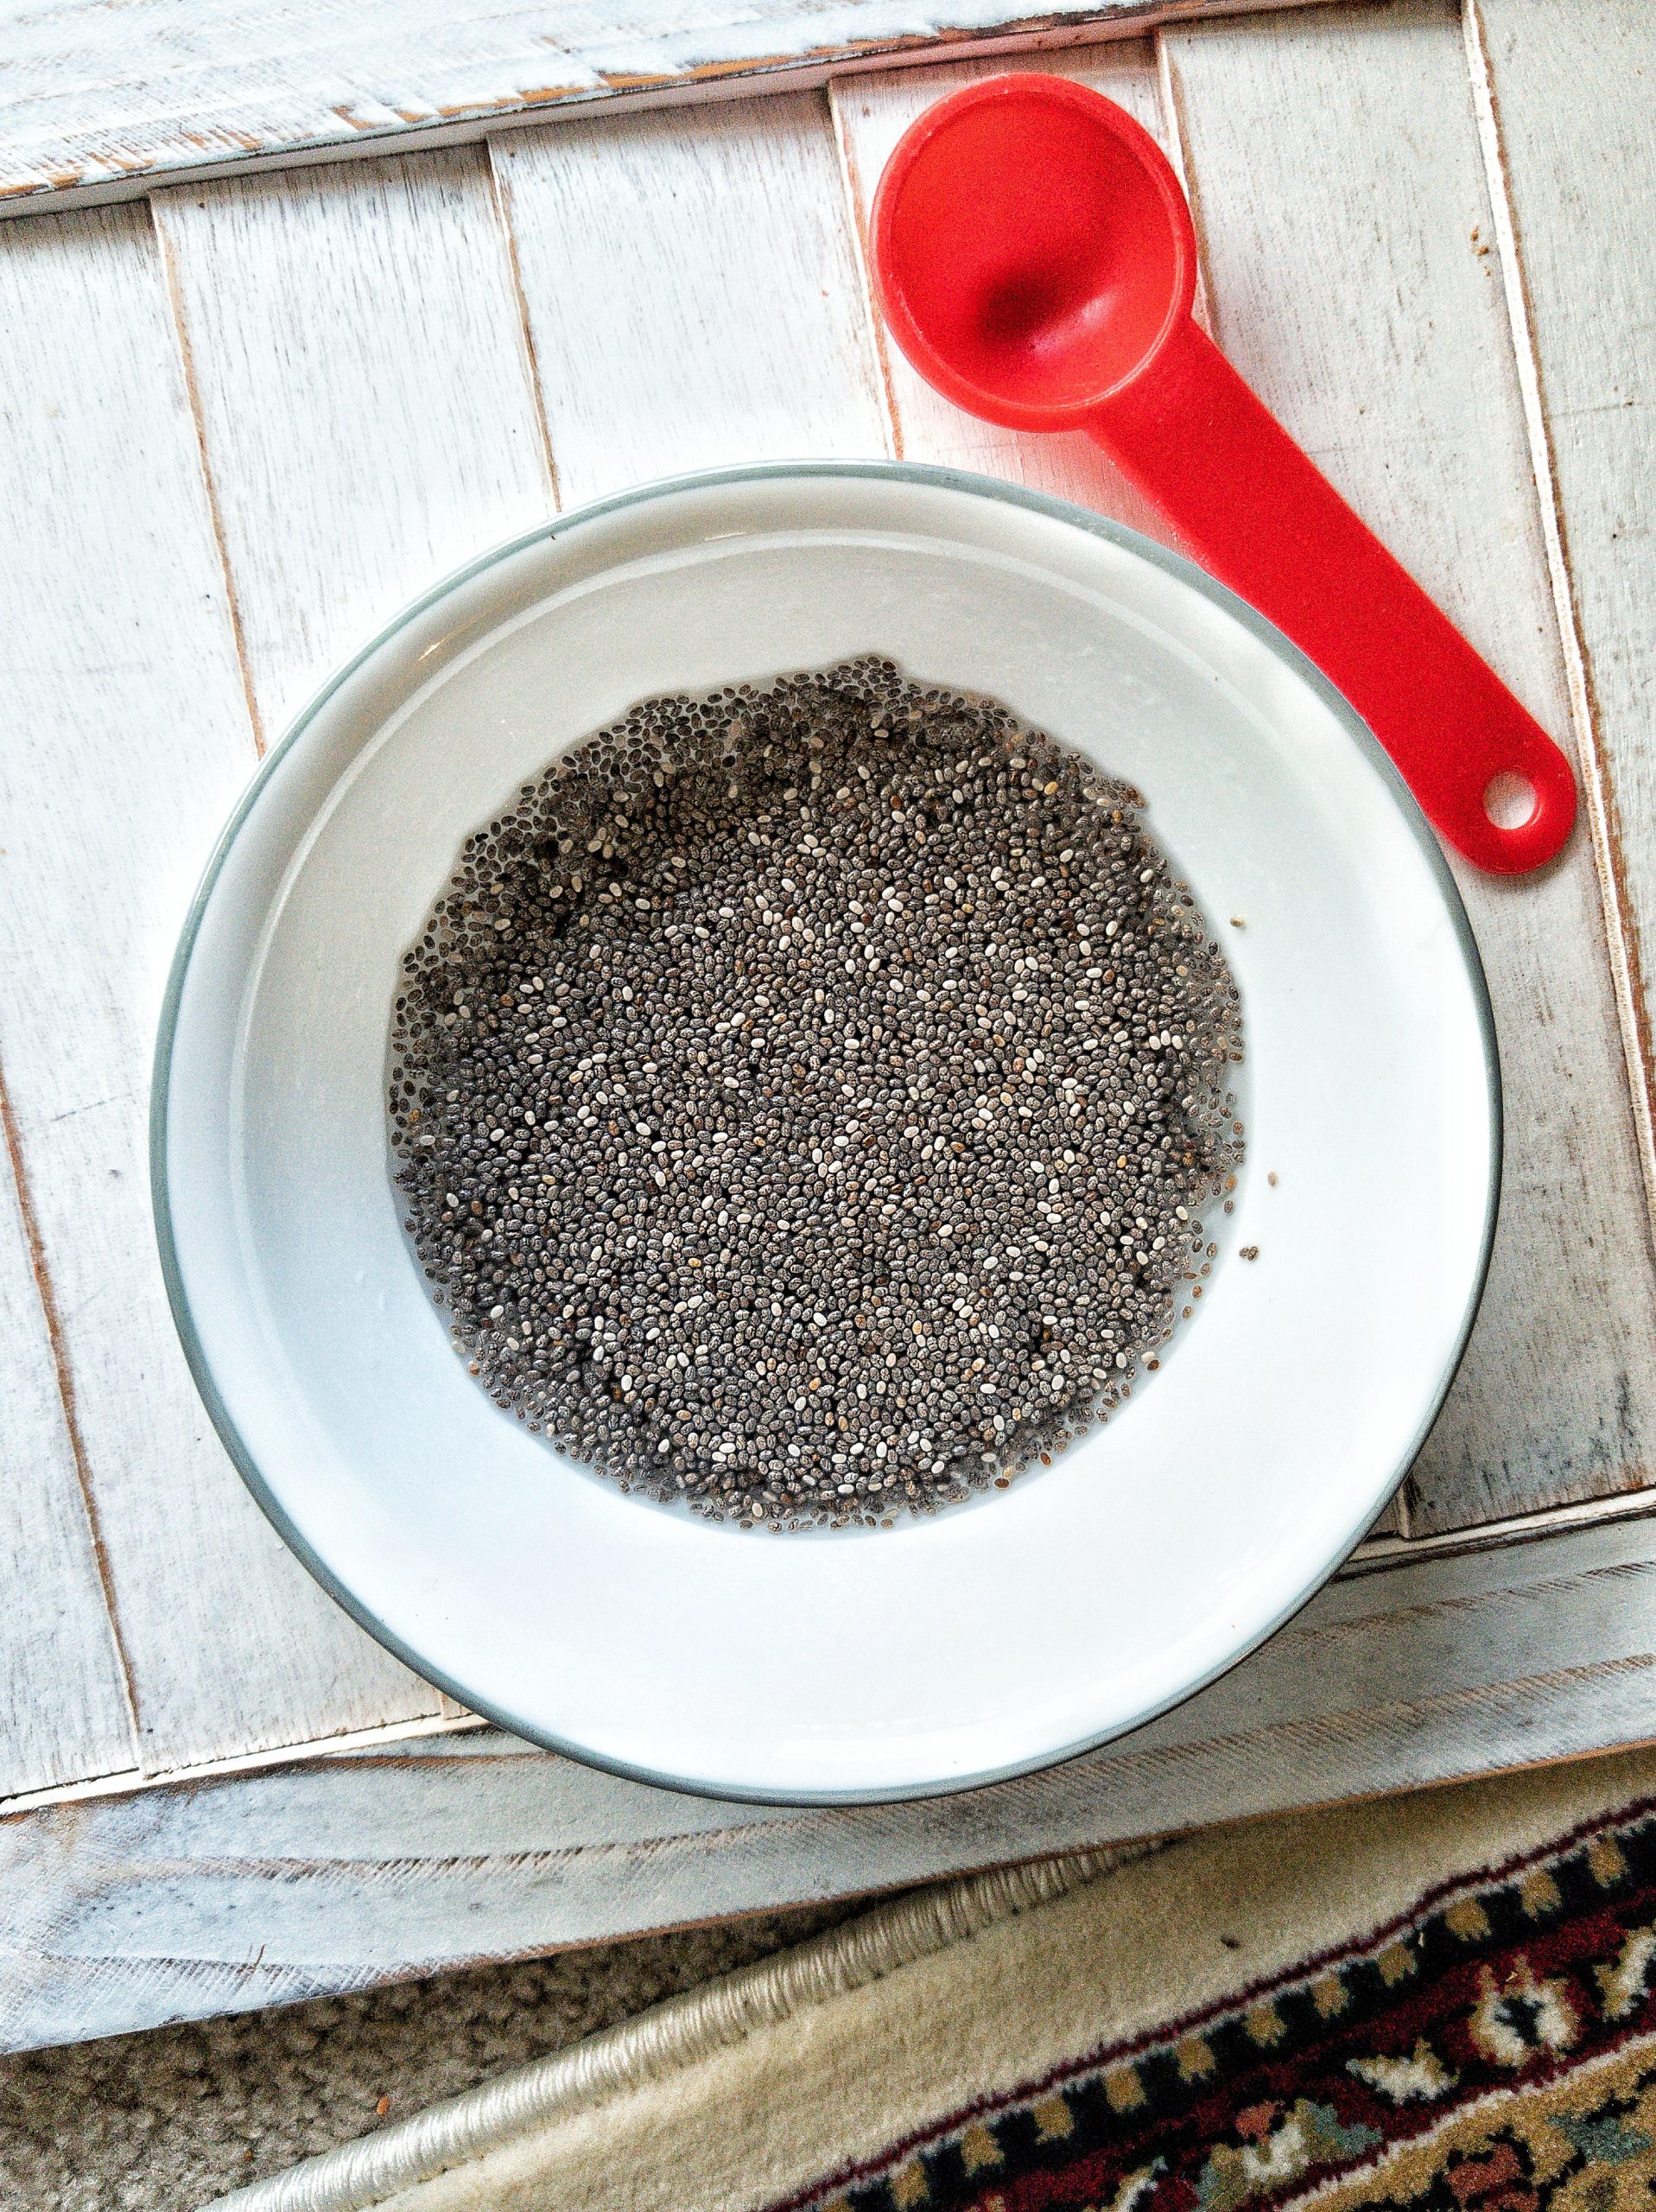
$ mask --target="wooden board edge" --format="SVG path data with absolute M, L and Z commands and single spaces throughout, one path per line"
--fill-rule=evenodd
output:
M 970 60 L 1145 35 L 1163 24 L 1291 6 L 1329 5 L 1333 0 L 1063 0 L 1037 15 L 1011 15 L 1000 24 L 862 39 L 825 48 L 809 45 L 811 14 L 802 5 L 798 26 L 800 50 L 694 67 L 656 83 L 617 76 L 593 86 L 553 87 L 534 96 L 509 92 L 430 121 L 383 126 L 340 125 L 340 138 L 301 139 L 278 148 L 227 156 L 207 152 L 208 134 L 179 137 L 169 158 L 133 162 L 118 175 L 92 177 L 66 165 L 49 183 L 0 186 L 0 221 L 131 200 L 165 187 L 477 143 L 504 131 L 606 112 L 798 92 L 824 86 L 841 74 Z
M 136 1766 L 51 1788 L 0 1798 L 0 1822 L 37 1812 L 178 1787 L 195 1786 L 363 1756 L 396 1757 L 437 1738 L 493 1732 L 489 1723 L 474 1713 L 457 1709 L 172 1769 L 149 1770 Z M 1410 1538 L 1383 1532 L 1363 1538 L 1324 1587 L 1440 1559 L 1456 1559 L 1489 1551 L 1522 1547 L 1625 1522 L 1656 1517 L 1656 1487 L 1427 1536 Z M 1652 1531 L 1650 1550 L 1656 1559 L 1656 1530 Z
M 1222 1698 L 1201 1729 L 1176 1714 L 1080 1761 L 956 1799 L 837 1810 L 722 1807 L 625 1785 L 495 1736 L 476 1739 L 471 1756 L 390 1751 L 316 1763 L 286 1792 L 267 1774 L 169 1789 L 162 1802 L 43 1809 L 0 1824 L 12 1938 L 0 1948 L 0 2042 L 11 2050 L 124 2031 L 808 1902 L 850 1897 L 996 1865 L 1562 1762 L 1656 1741 L 1656 1652 L 1647 1628 L 1656 1532 L 1634 1526 L 1567 1530 L 1529 1548 L 1524 1573 L 1506 1584 L 1488 1560 L 1405 1559 L 1379 1582 L 1343 1592 L 1263 1700 Z M 1299 1712 L 1295 1683 L 1344 1664 L 1353 1695 L 1377 1688 L 1373 1704 Z M 1600 1643 L 1607 1609 L 1623 1626 L 1615 1654 L 1587 1665 L 1582 1654 Z M 1370 1685 L 1374 1637 L 1398 1656 L 1394 1679 Z M 1395 1629 L 1407 1621 L 1440 1644 L 1421 1654 Z M 327 1925 L 293 1916 L 307 1890 Z M 1464 1677 L 1440 1662 L 1458 1645 L 1469 1657 Z M 1482 1662 L 1505 1635 L 1505 1669 Z
M 62 1334 L 57 1298 L 31 1192 L 21 1137 L 6 1086 L 3 1067 L 0 1069 L 0 1173 L 10 1172 L 29 1265 L 39 1300 L 70 1459 L 76 1479 L 108 1637 L 135 1758 L 142 1740 L 136 1682 L 130 1656 L 124 1638 L 83 1433 L 77 1414 L 73 1377 Z
M 394 1751 L 436 1737 L 482 1731 L 490 1725 L 473 1713 L 438 1712 L 409 1719 L 170 1769 L 124 1768 L 78 1782 L 0 1799 L 0 1823 L 43 1812 L 96 1804 L 115 1798 L 237 1779 L 381 1749 Z
M 1656 1488 L 1644 1488 L 1551 1508 L 1538 1512 L 1419 1535 L 1390 1533 L 1382 1528 L 1360 1542 L 1334 1579 L 1350 1580 L 1403 1563 L 1437 1557 L 1458 1557 L 1545 1541 L 1550 1536 L 1624 1521 L 1656 1516 Z

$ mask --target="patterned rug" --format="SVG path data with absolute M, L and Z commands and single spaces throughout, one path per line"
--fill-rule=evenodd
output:
M 1656 2205 L 1656 1815 L 1646 1808 L 1469 1883 L 1443 1885 L 1355 1950 L 1314 1960 L 1134 2044 L 1089 2053 L 1007 2095 L 951 2115 L 829 2187 L 782 2200 L 775 2212 L 1041 2212 L 1061 2206 L 1095 2212 L 1234 2212 L 1311 2202 L 1331 2212 L 1388 2205 L 1434 2212 L 1628 2212 Z
M 360 2145 L 225 2201 L 248 2212 L 1265 2212 L 1289 2205 L 1330 2212 L 1633 2212 L 1656 2207 L 1656 1759 L 1647 1753 L 1363 1807 L 1206 1832 L 1157 1848 L 1025 1868 L 945 1887 L 877 1911 Z

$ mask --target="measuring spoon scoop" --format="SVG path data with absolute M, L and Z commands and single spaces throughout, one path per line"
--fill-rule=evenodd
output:
M 920 374 L 955 404 L 984 419 L 1025 431 L 1083 430 L 1101 445 L 1193 557 L 1270 620 L 1318 665 L 1375 733 L 1438 833 L 1471 861 L 1493 873 L 1521 874 L 1553 858 L 1570 833 L 1577 805 L 1575 779 L 1565 756 L 1290 437 L 1192 318 L 1197 259 L 1191 215 L 1172 168 L 1149 133 L 1111 100 L 1063 79 L 1023 73 L 972 85 L 931 106 L 908 129 L 883 171 L 872 212 L 872 259 L 879 301 L 892 335 Z

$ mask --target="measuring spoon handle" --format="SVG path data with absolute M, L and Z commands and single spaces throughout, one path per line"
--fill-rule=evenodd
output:
M 1574 777 L 1566 757 L 1285 431 L 1204 333 L 1188 319 L 1140 373 L 1096 411 L 1088 427 L 1200 563 L 1272 621 L 1329 677 L 1379 738 L 1433 825 L 1461 853 L 1487 871 L 1519 874 L 1551 859 L 1569 835 L 1577 803 Z M 1524 779 L 1535 793 L 1529 818 L 1510 828 L 1491 818 L 1485 798 L 1493 779 L 1505 772 Z

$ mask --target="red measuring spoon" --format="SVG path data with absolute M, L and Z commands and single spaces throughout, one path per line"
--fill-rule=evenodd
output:
M 1577 801 L 1567 759 L 1289 436 L 1191 318 L 1196 264 L 1192 219 L 1174 171 L 1152 137 L 1116 104 L 1066 79 L 1031 74 L 991 79 L 942 99 L 911 124 L 886 164 L 873 205 L 872 256 L 881 307 L 903 352 L 934 387 L 969 412 L 1017 429 L 1083 429 L 1102 445 L 1196 559 L 1278 626 L 1329 676 L 1379 737 L 1438 832 L 1488 871 L 1519 874 L 1552 858 L 1570 832 Z M 1529 813 L 1515 824 L 1491 814 L 1501 793 L 1528 787 Z

